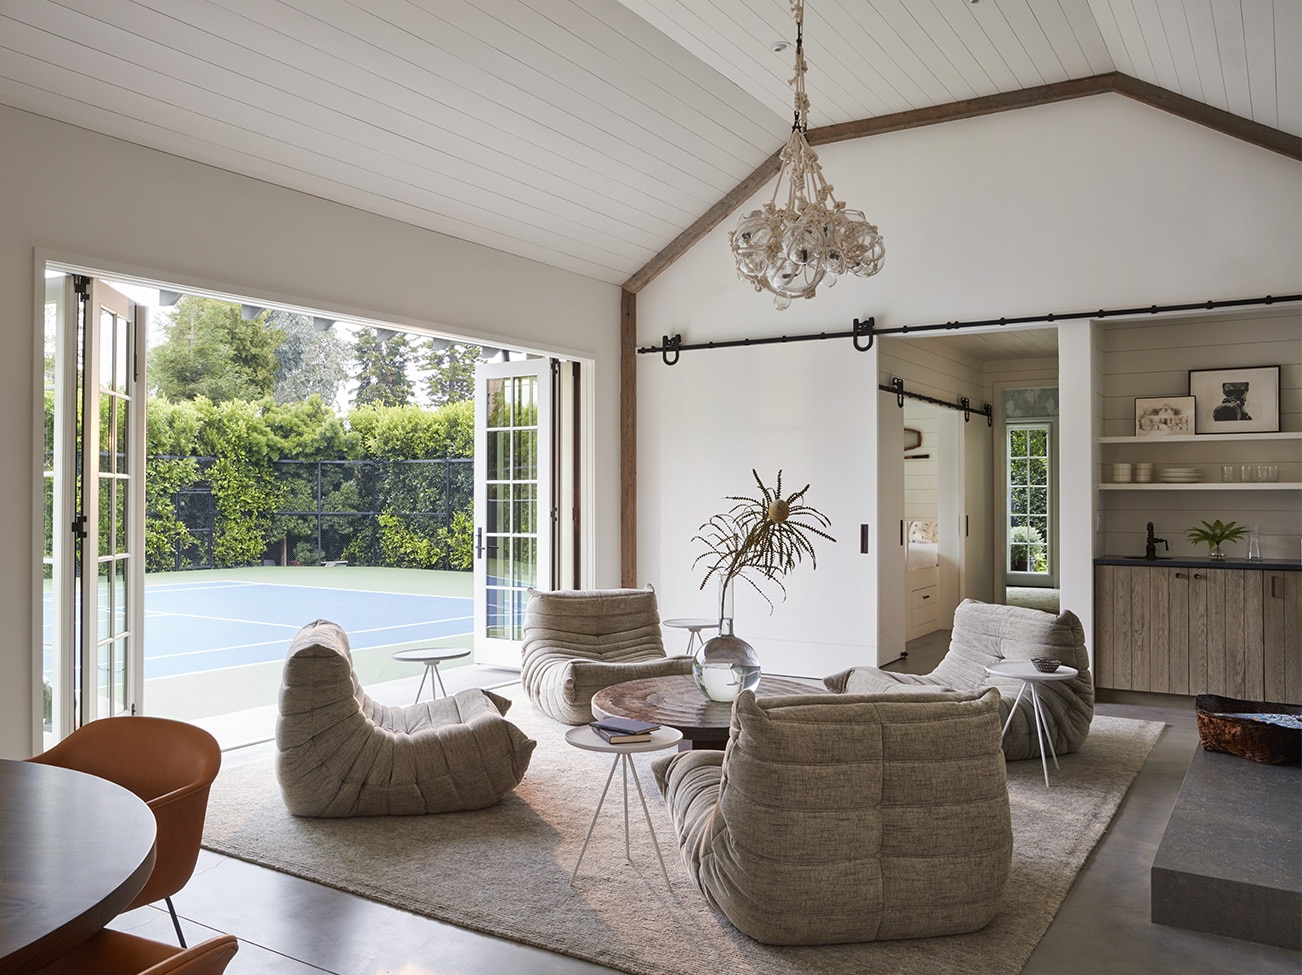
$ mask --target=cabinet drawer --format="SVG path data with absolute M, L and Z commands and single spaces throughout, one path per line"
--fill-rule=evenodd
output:
M 937 603 L 938 586 L 931 586 L 923 588 L 912 590 L 910 594 L 910 608 L 915 610 L 922 607 L 933 606 Z

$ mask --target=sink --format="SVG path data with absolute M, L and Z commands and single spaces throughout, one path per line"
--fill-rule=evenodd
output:
M 1127 555 L 1122 558 L 1130 560 L 1149 561 L 1170 560 L 1174 557 L 1167 555 L 1155 556 L 1152 560 L 1143 555 Z

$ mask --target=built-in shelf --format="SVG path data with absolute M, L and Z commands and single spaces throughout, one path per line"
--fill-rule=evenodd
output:
M 1302 432 L 1284 432 L 1229 434 L 1178 435 L 1174 436 L 1115 436 L 1098 438 L 1099 444 L 1123 444 L 1140 443 L 1153 446 L 1177 443 L 1201 443 L 1302 440 Z
M 1102 483 L 1098 485 L 1100 490 L 1115 491 L 1191 491 L 1226 490 L 1243 491 L 1302 490 L 1302 482 L 1250 482 L 1246 483 L 1224 482 L 1169 483 L 1161 482 L 1136 483 Z

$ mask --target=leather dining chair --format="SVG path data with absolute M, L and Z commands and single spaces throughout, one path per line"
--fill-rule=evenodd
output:
M 126 933 L 105 929 L 39 971 L 35 975 L 156 975 L 221 975 L 238 950 L 238 940 L 230 935 L 217 936 L 188 949 L 181 949 Z
M 72 769 L 99 776 L 128 789 L 146 803 L 154 813 L 157 826 L 155 867 L 147 883 L 124 912 L 162 899 L 166 901 L 181 947 L 187 946 L 171 898 L 189 881 L 197 861 L 210 788 L 220 768 L 221 752 L 216 740 L 206 731 L 188 723 L 157 717 L 106 717 L 85 724 L 66 739 L 29 761 Z

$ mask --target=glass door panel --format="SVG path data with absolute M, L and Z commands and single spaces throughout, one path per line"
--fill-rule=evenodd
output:
M 475 661 L 518 668 L 524 615 L 530 588 L 552 589 L 551 550 L 553 534 L 551 468 L 551 359 L 537 359 L 497 364 L 480 364 L 476 374 L 476 557 L 475 566 L 476 622 Z

